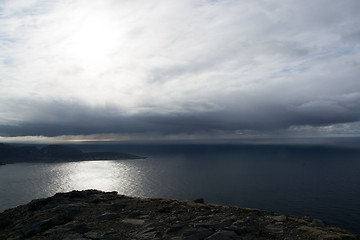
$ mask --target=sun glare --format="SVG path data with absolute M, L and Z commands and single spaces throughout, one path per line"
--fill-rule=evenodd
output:
M 82 65 L 90 69 L 101 69 L 106 67 L 109 63 L 112 52 L 115 48 L 118 43 L 118 37 L 119 29 L 116 29 L 113 23 L 105 16 L 88 16 L 84 21 L 79 24 L 79 28 L 73 34 L 70 39 L 68 47 L 68 54 Z

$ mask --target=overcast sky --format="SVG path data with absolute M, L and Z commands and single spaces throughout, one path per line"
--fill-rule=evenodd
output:
M 22 139 L 121 140 L 242 138 L 247 137 L 360 136 L 360 0 L 275 0 L 271 1 L 233 0 L 119 0 L 0 0 L 0 140 Z

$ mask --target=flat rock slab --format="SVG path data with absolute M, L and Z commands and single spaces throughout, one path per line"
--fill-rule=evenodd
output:
M 281 222 L 286 221 L 287 217 L 284 215 L 278 215 L 280 216 L 275 216 L 272 218 L 276 221 L 277 221 Z
M 97 219 L 102 220 L 112 220 L 117 218 L 121 215 L 114 213 L 107 213 L 109 212 L 105 213 L 101 215 L 96 217 Z
M 204 239 L 207 240 L 242 240 L 243 238 L 237 234 L 235 232 L 226 230 L 222 230 L 222 231 L 217 232 L 214 234 Z
M 135 225 L 143 225 L 145 222 L 145 220 L 141 219 L 133 219 L 127 218 L 121 221 L 123 222 L 123 223 Z

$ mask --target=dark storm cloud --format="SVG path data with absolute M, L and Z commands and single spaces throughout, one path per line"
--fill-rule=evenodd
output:
M 251 106 L 252 112 L 247 109 L 243 111 L 239 110 L 222 110 L 207 112 L 201 112 L 162 114 L 146 113 L 123 116 L 114 108 L 92 108 L 72 103 L 66 103 L 38 104 L 37 109 L 34 113 L 35 118 L 27 122 L 20 122 L 15 125 L 0 125 L 0 135 L 9 137 L 14 136 L 34 136 L 39 135 L 48 136 L 71 135 L 82 135 L 112 133 L 123 134 L 136 133 L 183 134 L 195 134 L 199 132 L 251 130 L 258 131 L 270 131 L 278 129 L 286 129 L 291 126 L 302 125 L 318 126 L 341 123 L 355 122 L 360 120 L 360 112 L 358 107 L 349 108 L 331 103 L 322 102 L 320 103 L 309 103 L 298 106 L 287 106 L 264 103 L 260 104 L 255 104 Z M 45 112 L 47 116 L 40 114 Z

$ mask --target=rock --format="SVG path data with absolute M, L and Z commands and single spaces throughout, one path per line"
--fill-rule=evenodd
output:
M 48 204 L 51 200 L 51 198 L 47 198 L 45 199 L 39 199 L 31 201 L 28 206 L 28 210 L 31 211 L 35 211 L 40 209 Z
M 0 220 L 0 229 L 1 229 L 5 228 L 13 223 L 10 219 L 3 217 L 1 217 Z
M 145 222 L 145 220 L 141 219 L 133 219 L 127 218 L 121 221 L 124 223 L 135 225 L 143 225 Z
M 208 215 L 210 216 L 197 216 L 197 217 L 193 219 L 193 222 L 201 221 L 206 220 L 214 216 L 212 215 Z
M 252 240 L 282 239 L 287 240 L 333 239 L 341 240 L 357 239 L 355 235 L 350 234 L 341 229 L 330 227 L 321 227 L 327 225 L 317 218 L 311 221 L 306 218 L 302 219 L 259 210 L 249 209 L 208 204 L 194 204 L 193 202 L 158 198 L 148 199 L 134 198 L 93 190 L 79 192 L 61 193 L 47 199 L 42 199 L 33 201 L 27 205 L 20 206 L 0 213 L 0 239 L 20 240 L 24 239 L 93 240 L 145 239 L 158 240 L 164 239 L 177 240 L 183 239 L 188 240 L 206 239 L 211 240 L 227 240 L 231 239 Z M 88 202 L 94 200 L 95 204 Z
M 316 227 L 325 227 L 325 223 L 320 219 L 313 219 L 311 223 L 311 226 Z
M 218 232 L 217 232 L 210 236 L 204 239 L 207 240 L 242 240 L 242 238 L 234 232 L 232 231 L 223 230 Z
M 144 226 L 144 228 L 147 228 L 158 227 L 162 224 L 159 222 L 154 222 L 150 223 Z
M 165 235 L 167 235 L 168 236 L 178 232 L 188 226 L 187 224 L 181 223 L 177 223 L 175 224 L 174 224 L 169 228 L 166 230 Z
M 87 198 L 89 194 L 89 192 L 85 191 L 79 191 L 75 190 L 71 192 L 70 191 L 69 198 L 72 199 L 78 199 Z
M 161 213 L 170 213 L 172 210 L 172 208 L 167 206 L 162 206 L 156 210 L 158 211 L 156 212 Z
M 126 204 L 124 204 L 114 203 L 110 205 L 109 208 L 110 211 L 118 211 L 123 210 L 126 206 Z
M 241 239 L 244 240 L 268 240 L 267 238 L 257 237 L 257 235 L 253 233 L 249 233 L 241 235 Z M 299 238 L 298 240 L 300 240 Z
M 216 228 L 217 227 L 213 227 L 217 224 L 220 224 L 216 221 L 210 220 L 206 221 L 204 221 L 197 223 L 196 223 L 192 225 L 196 228 L 212 228 L 212 227 Z
M 56 214 L 65 215 L 68 217 L 72 218 L 76 218 L 74 217 L 79 214 L 87 208 L 86 204 L 82 203 L 74 203 L 64 204 L 60 204 L 57 202 L 52 202 L 41 209 L 44 210 L 50 210 Z
M 62 215 L 58 215 L 39 222 L 37 222 L 29 226 L 25 226 L 25 227 L 21 229 L 21 231 L 24 237 L 30 237 L 34 235 L 44 231 L 53 227 L 57 225 L 61 225 L 70 221 L 71 219 L 66 216 Z
M 205 219 L 205 221 L 201 221 L 197 223 L 194 223 L 194 227 L 203 227 L 212 228 L 217 230 L 224 229 L 224 228 L 229 226 L 234 222 L 238 219 L 237 218 L 231 217 L 224 219 Z
M 139 216 L 142 214 L 138 211 L 134 211 L 136 212 L 132 212 L 127 215 L 128 218 L 134 218 Z
M 147 228 L 140 233 L 146 233 L 155 231 L 157 230 L 153 227 L 148 227 L 150 228 Z
M 205 203 L 204 198 L 199 198 L 192 201 L 195 203 L 199 203 L 204 204 Z
M 83 238 L 81 234 L 67 234 L 60 239 L 61 240 L 88 240 L 85 238 Z
M 105 192 L 105 194 L 115 196 L 119 195 L 118 194 L 118 192 L 116 191 L 113 191 L 109 192 Z
M 221 220 L 221 222 L 217 224 L 216 223 L 213 227 L 218 230 L 218 229 L 222 229 L 229 226 L 237 220 L 237 218 L 233 216 L 234 217 L 231 217 Z
M 191 229 L 186 229 L 182 235 L 183 239 L 184 240 L 199 240 L 204 238 L 212 234 L 214 232 L 207 228 L 193 228 Z
M 139 233 L 138 235 L 137 233 L 137 237 L 143 238 L 154 239 L 154 238 L 156 234 L 157 233 L 155 228 L 151 227 L 152 228 L 147 228 Z
M 22 233 L 24 237 L 30 237 L 45 230 L 46 230 L 46 228 L 41 226 L 40 224 L 33 224 L 35 225 L 30 225 L 32 226 L 25 227 L 21 229 L 21 233 Z
M 115 213 L 111 213 L 107 212 L 108 213 L 105 213 L 96 217 L 96 219 L 103 220 L 112 220 L 117 218 L 121 215 Z
M 111 240 L 119 240 L 123 239 L 121 234 L 117 232 L 109 232 L 102 235 L 103 240 L 104 239 Z
M 286 221 L 287 217 L 284 215 L 278 215 L 280 216 L 275 216 L 272 218 L 276 221 L 277 221 L 281 222 Z
M 63 225 L 58 227 L 57 230 L 60 231 L 64 231 L 62 232 L 69 231 L 73 231 L 79 233 L 85 233 L 89 231 L 90 230 L 84 222 L 76 220 L 75 220 Z
M 268 225 L 265 227 L 266 231 L 273 235 L 274 234 L 279 234 L 283 233 L 283 227 L 278 225 L 273 224 L 269 224 L 271 225 Z
M 86 238 L 93 239 L 98 239 L 103 238 L 100 236 L 102 235 L 96 232 L 88 232 L 84 234 L 85 239 Z
M 103 200 L 103 199 L 102 195 L 98 194 L 94 194 L 94 195 L 89 196 L 87 200 L 89 203 L 97 203 Z
M 178 217 L 176 216 L 172 216 L 168 218 L 170 222 L 173 222 L 178 220 Z
M 235 231 L 237 234 L 241 235 L 245 234 L 256 235 L 259 233 L 259 223 L 257 219 L 253 217 L 249 217 L 243 220 L 238 220 L 234 222 L 233 223 L 231 226 L 227 227 L 227 229 Z
M 246 226 L 234 225 L 234 224 L 230 226 L 225 228 L 226 230 L 230 230 L 235 232 L 240 235 L 242 235 L 248 233 L 247 228 L 246 230 Z

